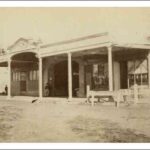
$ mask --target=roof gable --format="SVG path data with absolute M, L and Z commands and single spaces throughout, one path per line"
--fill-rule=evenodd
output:
M 26 49 L 35 47 L 37 44 L 35 41 L 34 43 L 32 39 L 19 38 L 16 42 L 7 48 L 8 50 L 15 51 L 25 50 Z

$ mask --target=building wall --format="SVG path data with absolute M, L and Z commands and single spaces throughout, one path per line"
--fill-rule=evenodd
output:
M 18 81 L 12 81 L 11 84 L 11 95 L 14 96 L 20 95 L 20 82 Z
M 38 91 L 38 81 L 31 81 L 27 80 L 26 87 L 27 85 L 27 91 L 25 92 L 21 92 L 20 89 L 20 81 L 12 81 L 11 84 L 11 92 L 12 96 L 26 95 L 29 96 L 38 96 L 39 92 Z
M 18 96 L 22 95 L 31 96 L 38 96 L 39 93 L 38 88 L 39 88 L 38 85 L 38 80 L 29 80 L 29 71 L 32 69 L 28 68 L 30 69 L 24 68 L 19 68 L 21 69 L 17 69 L 17 73 L 18 72 L 24 71 L 27 72 L 26 85 L 26 91 L 22 92 L 21 93 L 21 89 L 20 82 L 22 81 L 13 81 L 13 79 L 11 76 L 11 92 L 12 96 Z M 16 72 L 15 69 L 12 69 L 12 75 L 14 71 L 15 72 Z
M 120 66 L 119 62 L 115 61 L 113 63 L 113 77 L 114 81 L 113 79 L 114 83 L 114 90 L 119 90 L 120 88 Z
M 28 79 L 27 84 L 27 95 L 36 96 L 40 95 L 39 94 L 38 90 L 39 86 L 37 79 L 36 81 L 29 81 Z
M 85 95 L 85 75 L 84 70 L 85 72 L 84 66 L 84 62 L 81 60 L 80 59 L 79 66 L 79 97 L 84 97 Z

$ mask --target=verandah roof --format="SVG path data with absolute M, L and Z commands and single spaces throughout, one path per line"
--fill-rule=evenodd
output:
M 150 43 L 129 43 L 113 41 L 110 36 L 107 32 L 104 33 L 96 34 L 84 37 L 74 39 L 66 41 L 56 42 L 57 43 L 47 44 L 41 45 L 41 54 L 43 57 L 49 55 L 47 54 L 55 55 L 63 53 L 72 52 L 74 52 L 79 51 L 92 49 L 97 48 L 110 46 L 119 47 L 121 51 L 121 48 L 136 49 L 150 49 Z
M 127 48 L 134 49 L 134 48 L 139 49 L 150 49 L 150 43 L 147 43 L 149 42 L 143 44 L 139 43 L 125 43 L 121 42 L 121 43 L 113 41 L 110 36 L 112 36 L 107 33 L 108 32 L 104 32 L 104 33 L 95 34 L 78 38 L 73 39 L 64 41 L 62 41 L 54 43 L 44 44 L 40 45 L 40 54 L 43 58 L 44 57 L 52 55 L 56 55 L 58 54 L 72 52 L 93 49 L 93 48 L 97 48 L 109 46 L 111 45 L 115 47 L 120 47 L 120 51 L 122 47 L 123 48 Z M 29 46 L 26 50 L 25 47 L 23 50 L 21 47 L 19 51 L 17 49 L 17 52 L 25 51 L 23 52 L 30 50 L 30 48 Z M 1 54 L 0 59 L 1 57 L 0 62 L 3 62 L 4 55 L 2 55 Z M 38 49 L 36 48 L 37 47 L 33 48 L 33 45 L 31 45 L 31 49 Z M 12 50 L 8 53 L 13 53 L 13 48 Z M 14 43 L 17 44 L 17 42 Z

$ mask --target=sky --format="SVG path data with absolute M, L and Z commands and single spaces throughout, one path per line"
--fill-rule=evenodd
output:
M 92 8 L 81 8 L 83 7 L 77 8 L 64 8 L 60 7 L 56 8 L 52 7 L 46 8 L 26 8 L 28 7 L 20 8 L 8 8 L 0 8 L 0 48 L 6 48 L 11 45 L 17 40 L 21 37 L 26 38 L 32 38 L 36 40 L 41 39 L 45 43 L 51 43 L 89 35 L 98 33 L 107 32 L 110 34 L 110 40 L 115 42 L 132 43 L 150 43 L 150 40 L 147 40 L 147 37 L 150 37 L 150 8 L 106 8 L 102 7 Z M 4 89 L 6 81 L 0 83 L 1 87 L 0 91 Z M 1 76 L 5 76 L 7 70 L 1 70 Z
M 104 8 L 99 7 L 95 8 L 64 8 L 60 7 L 58 8 L 54 8 L 48 7 L 50 8 L 0 8 L 0 46 L 5 48 L 12 44 L 21 37 L 27 38 L 40 39 L 45 43 L 51 43 L 89 35 L 104 32 L 109 32 L 112 41 L 139 43 L 149 42 L 146 37 L 150 36 L 150 8 Z

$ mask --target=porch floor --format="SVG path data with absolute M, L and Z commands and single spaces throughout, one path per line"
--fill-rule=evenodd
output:
M 42 102 L 70 102 L 74 103 L 78 102 L 76 103 L 81 102 L 85 102 L 87 98 L 72 98 L 70 101 L 68 98 L 56 97 L 43 97 L 42 100 Z M 12 96 L 10 100 L 14 100 L 12 101 L 18 100 L 16 101 L 20 100 L 23 101 L 32 102 L 34 100 L 39 99 L 39 97 L 25 96 Z M 0 96 L 0 99 L 7 100 L 7 96 Z
M 55 103 L 66 103 L 70 104 L 68 103 L 72 104 L 85 103 L 87 100 L 87 98 L 72 98 L 70 101 L 68 98 L 56 97 L 43 97 L 41 101 L 39 102 L 42 103 L 40 102 L 45 103 L 50 103 L 48 102 Z M 32 102 L 34 100 L 40 99 L 38 98 L 40 97 L 24 96 L 12 96 L 10 100 L 9 98 L 9 101 L 19 101 L 17 102 L 21 101 Z M 150 103 L 150 99 L 148 98 L 139 98 L 138 102 L 137 103 L 141 104 L 141 103 L 145 104 L 143 103 L 147 104 L 145 103 Z M 96 102 L 95 106 L 96 105 L 103 104 L 105 105 L 114 104 L 114 102 L 105 102 L 101 103 L 103 102 L 99 103 L 101 102 Z M 126 103 L 122 102 L 121 103 L 121 104 L 125 104 L 125 105 L 130 103 L 134 103 L 134 99 L 132 97 L 130 100 L 125 102 Z M 7 97 L 8 96 L 0 96 L 0 100 L 8 100 Z

